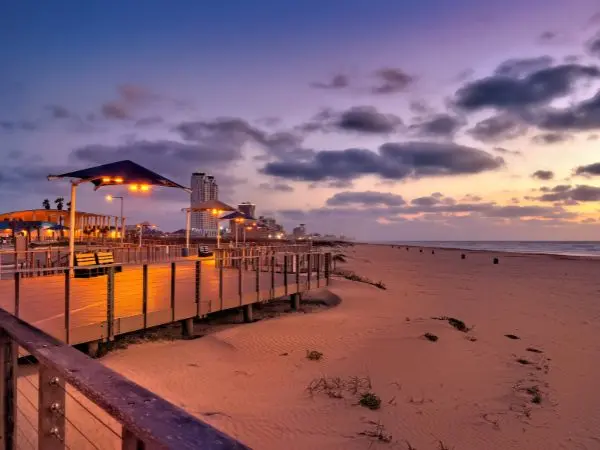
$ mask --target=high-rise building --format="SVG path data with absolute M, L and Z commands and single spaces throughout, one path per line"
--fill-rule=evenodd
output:
M 238 205 L 238 210 L 248 217 L 253 218 L 255 218 L 256 205 L 249 202 L 243 202 Z
M 204 173 L 196 172 L 191 175 L 191 208 L 196 207 L 203 202 L 210 200 L 218 200 L 218 186 L 214 177 Z M 191 217 L 191 225 L 192 231 L 199 233 L 203 236 L 210 237 L 216 237 L 218 223 L 217 218 L 213 217 L 209 212 L 192 212 Z

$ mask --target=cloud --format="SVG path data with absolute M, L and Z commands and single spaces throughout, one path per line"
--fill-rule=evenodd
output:
M 397 116 L 390 114 L 385 114 L 378 112 L 376 108 L 367 106 L 357 106 L 349 109 L 341 113 L 335 123 L 335 126 L 340 130 L 374 134 L 388 134 L 397 130 L 402 124 L 402 120 Z
M 348 76 L 344 74 L 337 74 L 332 77 L 330 81 L 324 83 L 322 82 L 314 82 L 310 83 L 311 87 L 319 89 L 342 89 L 347 87 L 351 84 Z
M 550 180 L 554 178 L 554 173 L 553 171 L 545 170 L 537 170 L 532 174 L 532 178 L 538 179 L 541 180 L 546 180 L 544 181 Z
M 497 75 L 517 78 L 527 76 L 534 72 L 551 67 L 554 61 L 552 57 L 546 55 L 532 58 L 518 58 L 506 60 L 496 68 L 495 73 Z
M 415 77 L 398 68 L 383 68 L 374 73 L 378 81 L 378 85 L 372 88 L 372 92 L 378 94 L 391 94 L 404 91 L 417 80 Z
M 578 185 L 574 187 L 567 185 L 558 185 L 552 188 L 546 188 L 541 191 L 547 193 L 535 198 L 538 200 L 544 202 L 553 202 L 573 200 L 579 202 L 591 202 L 600 201 L 600 187 L 585 185 Z
M 241 156 L 241 151 L 244 144 L 251 143 L 258 144 L 266 151 L 266 155 L 261 155 L 258 159 L 268 159 L 275 156 L 280 159 L 289 158 L 299 159 L 312 157 L 313 150 L 302 148 L 303 137 L 295 133 L 282 131 L 269 133 L 250 124 L 243 119 L 226 117 L 207 121 L 196 121 L 179 123 L 174 129 L 187 141 L 198 142 L 205 146 L 213 146 L 215 152 L 225 152 L 231 155 Z
M 291 186 L 287 184 L 283 183 L 261 183 L 259 186 L 260 189 L 270 191 L 289 192 L 293 192 L 294 188 Z
M 73 117 L 75 116 L 65 107 L 60 105 L 48 105 L 46 108 L 49 112 L 52 118 L 59 119 L 63 119 Z
M 355 106 L 343 111 L 338 112 L 330 109 L 325 109 L 321 111 L 308 122 L 297 127 L 303 133 L 318 131 L 325 132 L 348 132 L 370 134 L 389 134 L 398 131 L 402 126 L 402 120 L 396 115 L 379 112 L 375 107 L 369 106 Z
M 479 122 L 473 127 L 466 132 L 474 138 L 482 142 L 496 142 L 514 139 L 523 135 L 527 132 L 527 126 L 522 123 L 520 119 L 507 113 L 503 113 L 495 116 L 490 117 Z
M 464 123 L 460 118 L 452 116 L 448 114 L 438 114 L 427 118 L 416 124 L 411 125 L 411 129 L 417 130 L 419 135 L 430 137 L 452 138 Z
M 543 129 L 558 131 L 576 131 L 600 129 L 600 91 L 598 91 L 595 96 L 565 109 L 548 108 L 535 114 L 532 119 L 536 126 Z
M 69 157 L 71 161 L 92 164 L 103 164 L 118 160 L 129 159 L 158 172 L 173 177 L 180 177 L 183 173 L 187 176 L 192 170 L 200 165 L 208 168 L 223 167 L 242 158 L 240 148 L 223 146 L 217 149 L 213 146 L 194 143 L 184 143 L 166 140 L 160 141 L 135 141 L 120 145 L 113 146 L 101 145 L 89 145 L 73 150 Z
M 522 155 L 522 152 L 517 150 L 510 150 L 503 147 L 494 147 L 492 150 L 498 153 L 502 154 L 506 154 L 519 156 Z
M 0 121 L 0 129 L 7 131 L 33 131 L 38 129 L 38 126 L 35 122 L 23 120 L 21 121 Z
M 160 96 L 141 86 L 130 84 L 125 84 L 117 86 L 118 99 L 106 102 L 100 108 L 101 115 L 105 118 L 111 120 L 127 120 L 133 118 L 135 112 L 140 109 L 148 106 L 160 100 Z
M 375 175 L 385 179 L 399 180 L 409 178 L 466 174 L 474 174 L 497 169 L 504 165 L 504 160 L 500 157 L 494 157 L 481 150 L 452 143 L 422 142 L 407 142 L 403 143 L 387 143 L 380 146 L 378 152 L 357 148 L 353 148 L 340 151 L 317 151 L 312 158 L 304 161 L 278 161 L 266 164 L 262 172 L 268 175 L 303 181 L 346 180 L 366 175 Z
M 139 119 L 135 122 L 135 126 L 138 127 L 147 127 L 164 123 L 164 119 L 162 117 L 158 116 L 151 116 Z
M 329 206 L 338 206 L 357 205 L 372 206 L 376 205 L 395 206 L 403 205 L 406 203 L 402 196 L 392 193 L 371 191 L 353 192 L 347 191 L 338 193 L 327 199 L 326 204 Z
M 549 132 L 551 133 L 544 133 L 533 137 L 532 140 L 533 143 L 541 145 L 551 145 L 566 142 L 572 139 L 570 135 L 563 133 Z
M 497 74 L 471 82 L 462 87 L 456 92 L 454 103 L 460 109 L 471 112 L 489 108 L 499 110 L 520 110 L 536 106 L 544 106 L 571 93 L 577 81 L 600 78 L 600 69 L 594 65 L 582 65 L 574 64 L 563 64 L 538 70 L 522 76 L 516 76 L 513 72 L 511 76 Z M 515 67 L 513 63 L 513 71 Z
M 542 33 L 541 33 L 539 37 L 539 40 L 542 42 L 550 42 L 554 40 L 555 40 L 558 35 L 556 32 L 550 31 L 546 31 Z
M 576 176 L 577 175 L 590 176 L 595 176 L 600 175 L 600 163 L 595 163 L 591 164 L 577 167 L 574 172 Z
M 586 44 L 586 49 L 589 54 L 598 58 L 600 58 L 600 33 L 593 38 L 589 40 Z

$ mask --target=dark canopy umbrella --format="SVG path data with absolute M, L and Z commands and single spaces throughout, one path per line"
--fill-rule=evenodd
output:
M 240 211 L 234 211 L 224 216 L 220 217 L 221 220 L 229 220 L 241 218 L 247 220 L 255 220 L 254 218 L 247 215 Z
M 176 183 L 130 160 L 124 160 L 58 175 L 52 175 L 48 176 L 49 180 L 60 178 L 76 178 L 93 183 L 96 189 L 102 186 L 128 184 L 143 184 L 179 188 L 189 192 L 190 189 Z

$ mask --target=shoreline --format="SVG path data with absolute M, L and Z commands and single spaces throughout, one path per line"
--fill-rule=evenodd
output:
M 465 253 L 480 254 L 493 254 L 512 257 L 551 257 L 555 259 L 566 259 L 592 261 L 600 261 L 600 255 L 584 255 L 560 253 L 528 252 L 523 251 L 503 250 L 475 249 L 456 247 L 443 247 L 432 245 L 398 244 L 378 243 L 357 243 L 354 245 L 375 246 L 379 246 L 399 248 L 423 249 L 445 251 L 461 251 Z M 343 253 L 342 249 L 339 249 L 341 253 Z

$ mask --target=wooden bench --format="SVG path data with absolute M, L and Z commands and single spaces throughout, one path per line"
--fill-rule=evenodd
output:
M 77 278 L 87 278 L 94 277 L 100 275 L 97 265 L 96 258 L 94 253 L 75 253 L 75 261 L 74 276 Z
M 198 251 L 198 256 L 201 257 L 209 257 L 213 256 L 213 252 L 209 250 L 208 246 L 199 246 Z
M 114 254 L 111 252 L 104 252 L 100 251 L 95 253 L 95 258 L 96 264 L 100 266 L 113 265 L 114 271 L 116 273 L 121 272 L 123 267 L 119 265 L 115 265 Z M 103 267 L 99 269 L 103 274 L 108 272 L 108 267 Z

